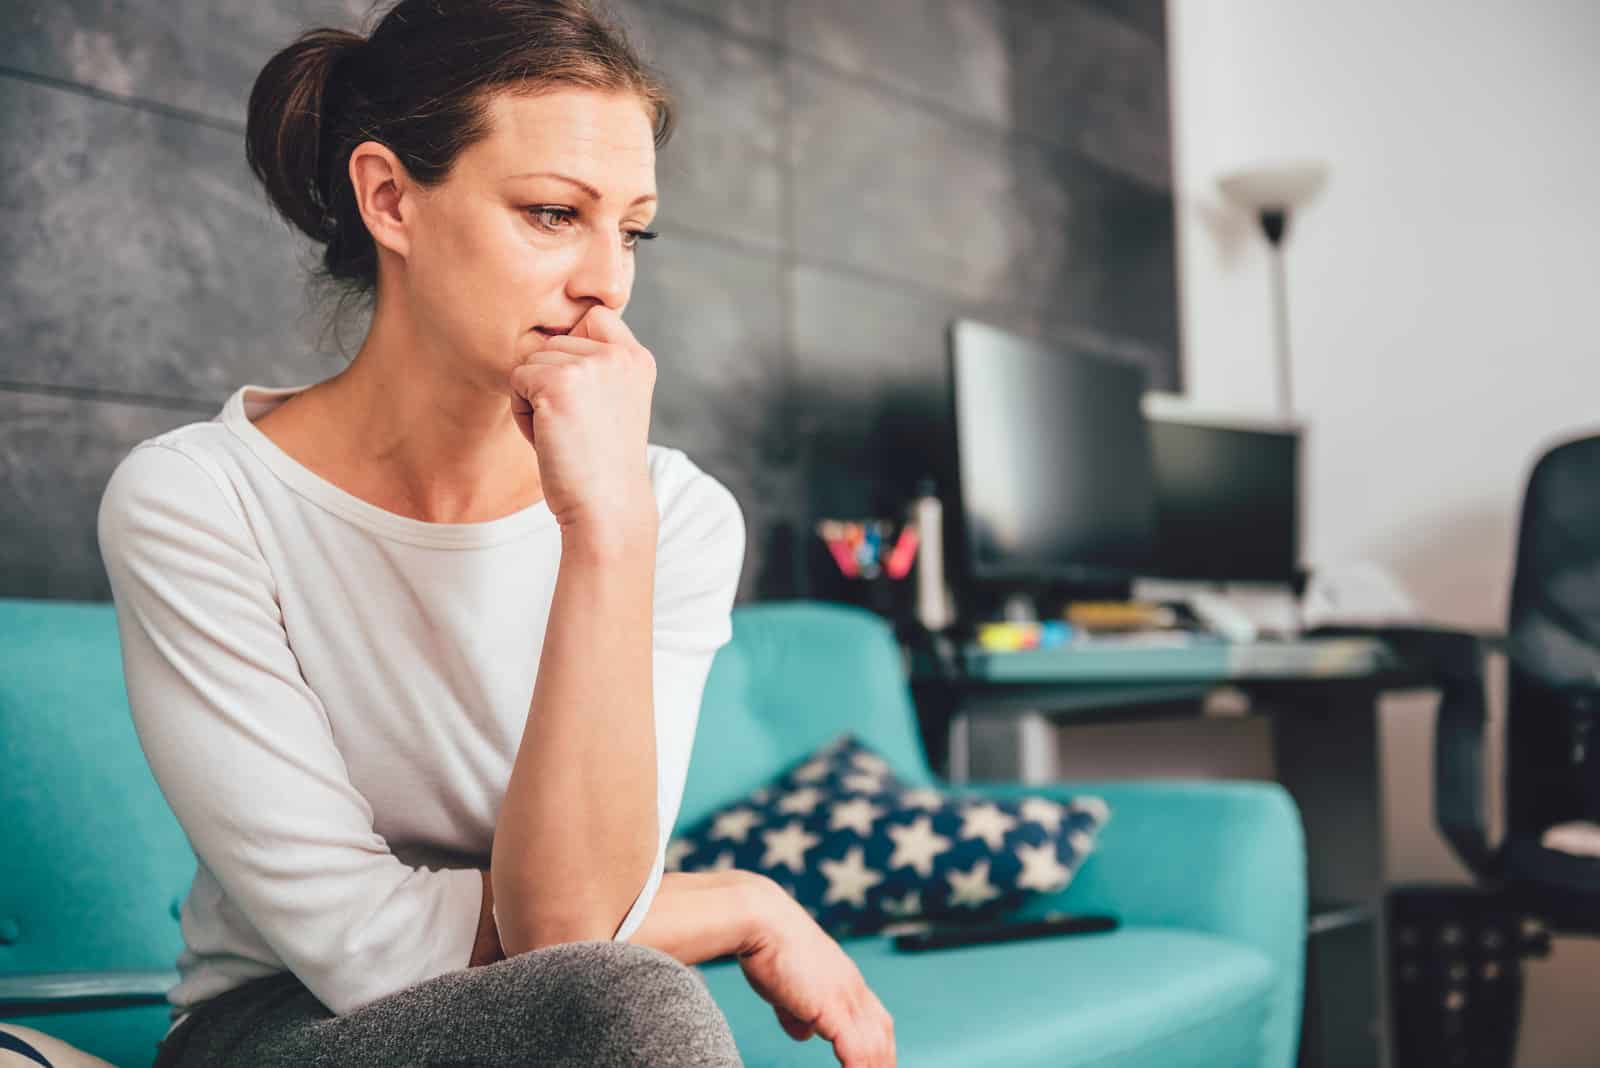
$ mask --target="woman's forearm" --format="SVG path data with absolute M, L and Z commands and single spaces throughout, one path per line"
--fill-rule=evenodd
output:
M 563 528 L 563 550 L 528 717 L 496 826 L 490 869 L 501 938 L 508 957 L 538 946 L 581 940 L 611 939 L 646 881 L 658 847 L 657 780 L 652 668 L 652 618 L 657 515 L 652 498 L 647 511 L 619 520 L 602 533 Z
M 644 921 L 631 938 L 632 943 L 652 946 L 690 965 L 738 953 L 750 946 L 784 906 L 783 892 L 769 878 L 750 871 L 736 870 L 722 872 L 666 873 Z M 507 958 L 492 921 L 493 895 L 489 871 L 483 871 L 483 899 L 478 933 L 468 967 L 480 967 Z
M 694 964 L 737 953 L 751 945 L 782 902 L 773 896 L 785 893 L 769 879 L 755 872 L 733 870 L 724 872 L 666 873 L 645 920 L 628 941 L 662 950 L 686 964 Z

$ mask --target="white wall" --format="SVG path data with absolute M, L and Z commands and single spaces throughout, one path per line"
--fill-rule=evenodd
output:
M 1367 559 L 1388 568 L 1433 620 L 1485 628 L 1504 626 L 1520 495 L 1529 466 L 1543 448 L 1567 435 L 1600 430 L 1600 8 L 1593 0 L 1408 0 L 1169 0 L 1184 368 L 1193 403 L 1227 410 L 1271 411 L 1275 387 L 1267 249 L 1251 221 L 1222 206 L 1213 181 L 1219 173 L 1264 160 L 1315 156 L 1331 165 L 1327 188 L 1290 224 L 1288 282 L 1296 409 L 1308 422 L 1305 552 L 1314 569 Z M 1591 1001 L 1600 988 L 1600 952 L 1595 943 L 1559 943 L 1555 959 L 1533 970 L 1519 1065 L 1593 1065 L 1600 1029 Z M 1392 879 L 1434 878 L 1458 873 L 1431 827 L 1428 806 L 1430 715 L 1406 703 L 1387 711 L 1383 740 Z

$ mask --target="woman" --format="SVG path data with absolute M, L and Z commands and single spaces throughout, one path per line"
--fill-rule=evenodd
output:
M 646 444 L 656 362 L 621 319 L 655 207 L 654 157 L 673 125 L 666 95 L 619 34 L 578 0 L 401 0 L 367 38 L 333 29 L 308 32 L 267 62 L 250 96 L 246 154 L 277 210 L 325 248 L 324 275 L 374 302 L 370 330 L 349 367 L 323 382 L 287 388 L 240 387 L 217 416 L 143 441 L 116 468 L 101 504 L 99 532 L 119 618 L 130 702 L 143 749 L 200 862 L 181 916 L 185 946 L 158 1065 L 739 1064 L 732 1034 L 693 963 L 732 954 L 792 1038 L 824 1037 L 844 1065 L 893 1064 L 892 1021 L 848 957 L 774 882 L 751 873 L 663 874 L 665 846 L 678 810 L 706 674 L 725 640 L 745 544 L 735 499 L 679 451 Z

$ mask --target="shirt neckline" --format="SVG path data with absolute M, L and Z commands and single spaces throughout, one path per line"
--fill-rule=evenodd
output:
M 302 465 L 267 436 L 252 422 L 294 395 L 311 387 L 311 383 L 296 386 L 271 388 L 247 383 L 232 393 L 217 418 L 286 485 L 320 507 L 375 534 L 420 546 L 442 548 L 476 548 L 500 543 L 555 525 L 556 521 L 545 500 L 494 520 L 469 523 L 435 523 L 396 514 L 350 493 Z

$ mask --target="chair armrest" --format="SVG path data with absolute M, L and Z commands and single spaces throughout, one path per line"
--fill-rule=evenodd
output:
M 0 1016 L 16 1016 L 136 1005 L 165 1003 L 167 993 L 180 979 L 174 970 L 123 971 L 48 973 L 0 976 Z
M 1485 813 L 1483 771 L 1484 731 L 1487 720 L 1487 696 L 1484 665 L 1489 654 L 1511 656 L 1511 643 L 1506 635 L 1424 624 L 1318 627 L 1314 633 L 1320 636 L 1354 635 L 1382 639 L 1401 660 L 1421 670 L 1441 692 L 1435 735 L 1434 822 L 1453 851 L 1478 881 L 1497 882 L 1503 871 L 1502 855 L 1489 845 Z
M 1503 636 L 1430 626 L 1385 627 L 1377 633 L 1403 659 L 1420 666 L 1439 688 L 1440 698 L 1434 741 L 1434 822 L 1461 862 L 1481 881 L 1498 881 L 1502 865 L 1498 852 L 1489 846 L 1485 808 L 1483 769 L 1484 736 L 1487 719 L 1486 657 L 1492 653 L 1508 654 L 1508 644 Z
M 1020 914 L 1031 917 L 1053 910 L 1116 915 L 1124 924 L 1175 927 L 1217 934 L 1254 947 L 1275 963 L 1279 979 L 1274 991 L 1267 1063 L 1289 1065 L 1299 1033 L 1308 907 L 1306 858 L 1302 825 L 1293 799 L 1279 784 L 1265 782 L 1142 780 L 1129 782 L 973 783 L 948 788 L 974 791 L 996 799 L 1044 796 L 1060 799 L 1087 793 L 1103 798 L 1112 811 L 1092 854 L 1065 890 L 1033 899 Z

